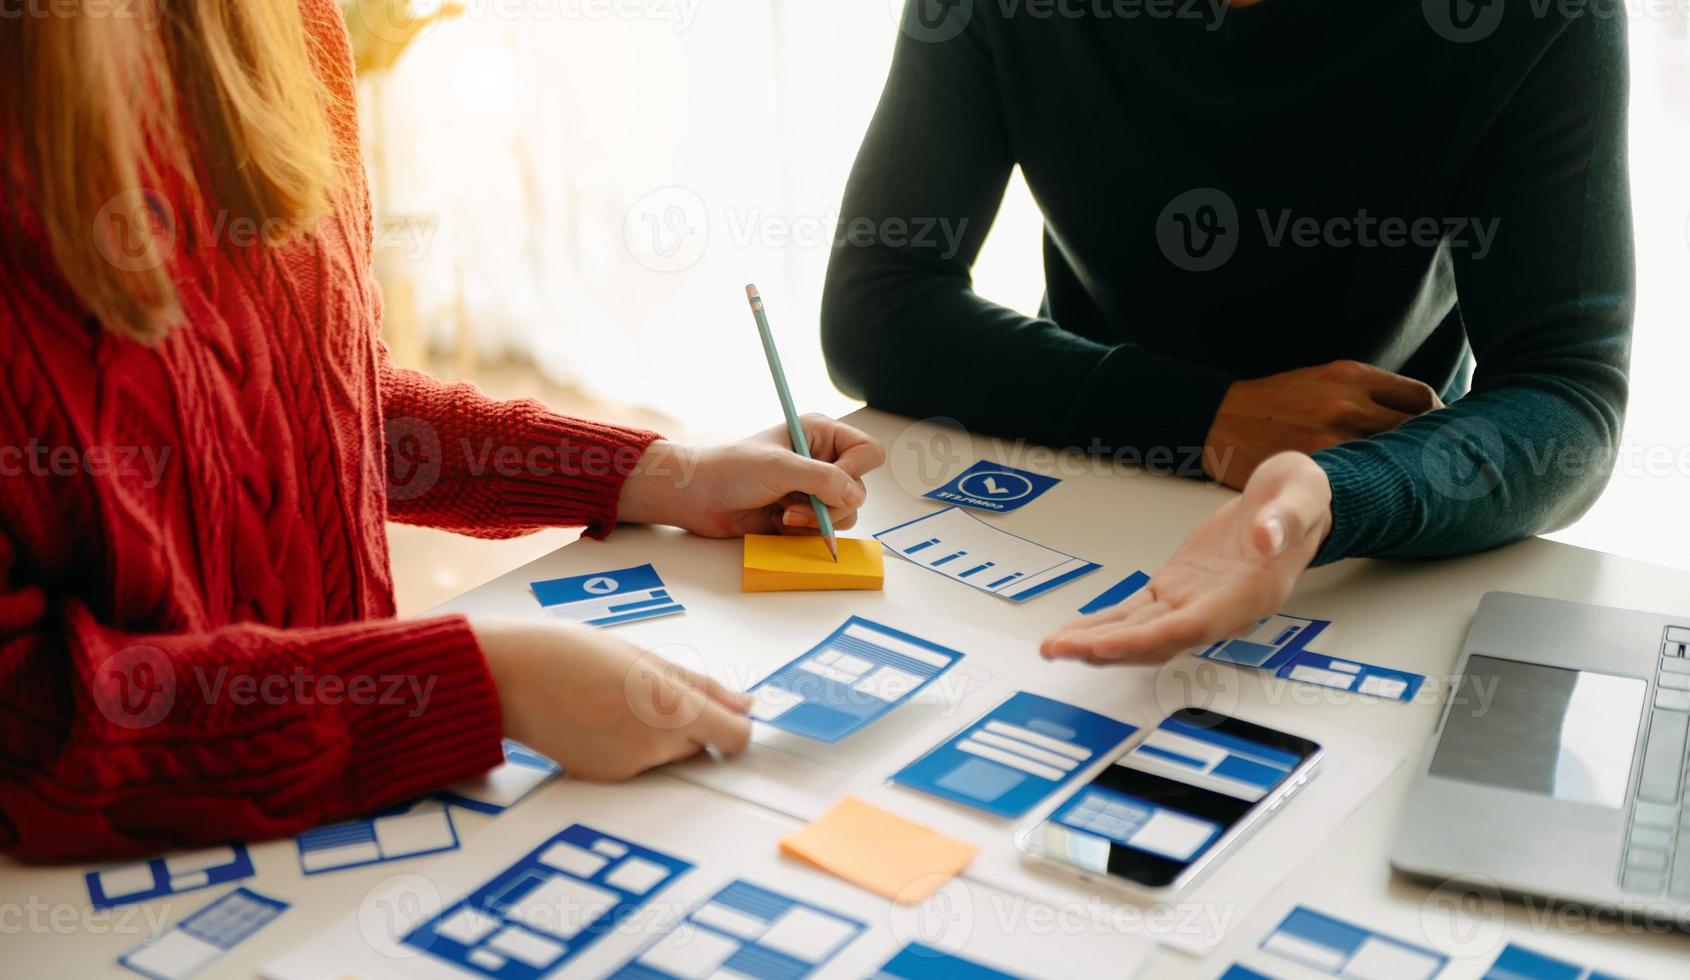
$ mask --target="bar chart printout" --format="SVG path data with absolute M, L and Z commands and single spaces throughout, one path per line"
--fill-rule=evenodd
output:
M 1001 530 L 974 517 L 958 507 L 952 507 L 878 533 L 874 537 L 899 556 L 919 566 L 975 588 L 1015 602 L 1027 601 L 1068 583 L 1101 567 L 1095 563 L 1063 553 Z

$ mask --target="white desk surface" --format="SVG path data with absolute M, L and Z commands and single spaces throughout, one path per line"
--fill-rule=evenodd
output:
M 1460 560 L 1420 563 L 1346 562 L 1309 573 L 1285 611 L 1334 620 L 1321 651 L 1426 674 L 1427 690 L 1412 704 L 1369 702 L 1324 689 L 1273 681 L 1251 672 L 1222 667 L 1220 697 L 1241 710 L 1292 711 L 1325 728 L 1348 729 L 1408 745 L 1410 758 L 1311 859 L 1236 927 L 1217 951 L 1203 960 L 1158 949 L 1143 976 L 1213 978 L 1240 959 L 1285 979 L 1319 975 L 1260 955 L 1254 947 L 1293 905 L 1306 904 L 1454 956 L 1447 978 L 1478 977 L 1507 940 L 1617 975 L 1641 978 L 1683 976 L 1690 935 L 1584 915 L 1574 908 L 1493 901 L 1468 902 L 1453 926 L 1444 894 L 1393 875 L 1386 862 L 1400 805 L 1436 721 L 1449 674 L 1481 594 L 1501 590 L 1639 609 L 1690 611 L 1690 574 L 1536 539 Z M 1028 648 L 1088 599 L 1136 568 L 1152 571 L 1170 554 L 1190 527 L 1229 495 L 1227 490 L 1008 441 L 981 438 L 865 409 L 850 419 L 888 444 L 889 464 L 869 478 L 870 498 L 853 536 L 868 534 L 935 509 L 918 496 L 981 457 L 1062 477 L 1063 484 L 1017 513 L 988 518 L 1006 529 L 1103 564 L 1103 569 L 1021 606 L 977 592 L 888 556 L 885 600 L 1026 641 Z M 0 862 L 0 943 L 7 976 L 123 974 L 114 958 L 159 927 L 187 915 L 226 889 L 210 889 L 99 915 L 88 912 L 82 867 L 26 867 Z M 245 976 L 331 923 L 359 913 L 360 903 L 378 883 L 428 864 L 430 858 L 303 878 L 291 839 L 251 847 L 258 874 L 242 884 L 294 903 L 291 910 L 200 975 Z M 538 617 L 529 587 L 532 581 L 641 561 L 720 562 L 726 591 L 737 589 L 739 543 L 704 541 L 665 529 L 623 528 L 606 544 L 574 544 L 472 590 L 441 608 L 481 616 Z M 1156 670 L 1115 668 L 1095 671 L 1098 685 L 1155 685 Z M 1093 973 L 1053 948 L 1037 957 L 1060 975 Z M 708 805 L 724 800 L 711 790 L 657 776 L 667 794 L 678 787 Z M 457 819 L 468 849 L 493 819 L 465 813 Z M 745 596 L 746 604 L 815 601 L 814 596 Z M 850 593 L 839 593 L 838 620 L 850 613 Z M 583 552 L 598 549 L 607 561 L 583 564 Z M 627 789 L 631 804 L 642 793 L 638 782 Z M 1028 944 L 1061 943 L 1029 934 Z M 1064 663 L 1051 671 L 1091 670 Z

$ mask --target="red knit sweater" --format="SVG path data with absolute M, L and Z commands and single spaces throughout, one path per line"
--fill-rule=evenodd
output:
M 533 402 L 503 402 L 393 366 L 379 341 L 380 299 L 371 280 L 372 220 L 360 168 L 349 164 L 351 192 L 313 237 L 275 251 L 199 240 L 186 213 L 172 263 L 187 321 L 155 348 L 118 338 L 91 323 L 55 273 L 39 224 L 11 187 L 0 201 L 0 610 L 0 848 L 23 857 L 53 859 L 145 853 L 176 845 L 283 835 L 401 801 L 499 764 L 501 716 L 483 656 L 462 618 L 396 621 L 384 524 L 389 519 L 499 538 L 559 524 L 609 530 L 623 480 L 654 434 L 560 417 Z M 301 0 L 325 78 L 351 105 L 353 72 L 344 28 L 332 0 Z M 338 131 L 355 138 L 356 118 L 335 118 Z M 383 448 L 390 445 L 397 479 L 389 481 Z

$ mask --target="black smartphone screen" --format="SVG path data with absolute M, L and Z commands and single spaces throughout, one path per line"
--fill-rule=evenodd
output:
M 1061 805 L 1035 830 L 1031 844 L 1042 855 L 1153 887 L 1166 887 L 1257 805 L 1285 783 L 1301 763 L 1320 749 L 1315 742 L 1208 711 L 1184 708 L 1170 716 Z

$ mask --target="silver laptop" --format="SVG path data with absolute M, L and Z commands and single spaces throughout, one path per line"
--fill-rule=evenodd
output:
M 1690 615 L 1675 617 L 1492 592 L 1483 598 L 1465 642 L 1449 702 L 1407 803 L 1391 859 L 1397 871 L 1434 880 L 1478 875 L 1504 893 L 1543 896 L 1635 912 L 1690 928 L 1690 806 L 1686 802 L 1685 762 L 1690 742 Z

